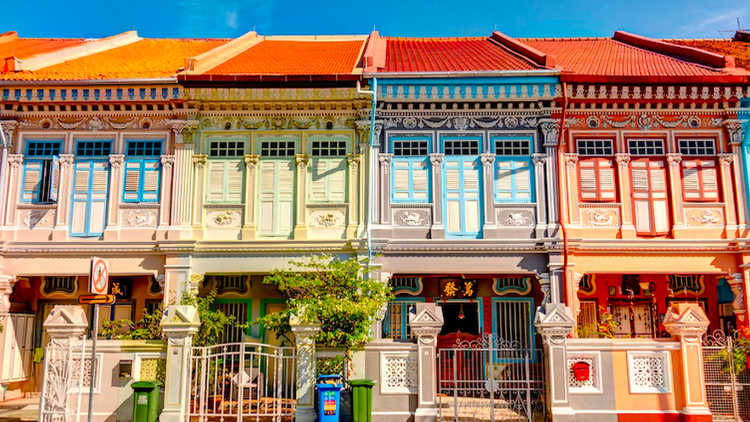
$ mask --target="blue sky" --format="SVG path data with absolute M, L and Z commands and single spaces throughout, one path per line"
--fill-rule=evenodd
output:
M 736 17 L 740 18 L 743 27 L 750 28 L 750 0 L 683 0 L 679 1 L 641 0 L 609 1 L 583 0 L 521 0 L 517 1 L 487 0 L 436 0 L 430 1 L 390 0 L 362 1 L 312 0 L 210 0 L 83 0 L 75 2 L 54 0 L 16 1 L 9 0 L 3 5 L 0 32 L 15 30 L 23 37 L 104 37 L 136 28 L 142 37 L 234 37 L 254 29 L 264 35 L 321 34 L 368 34 L 374 27 L 384 36 L 485 36 L 495 28 L 509 35 L 518 37 L 609 36 L 617 29 L 654 37 L 729 37 L 730 33 L 717 31 L 737 29 Z

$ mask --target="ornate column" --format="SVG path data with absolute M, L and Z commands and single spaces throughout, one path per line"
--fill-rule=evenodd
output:
M 680 341 L 681 366 L 683 373 L 684 391 L 675 391 L 676 395 L 682 394 L 685 405 L 683 412 L 686 420 L 708 422 L 713 420 L 707 403 L 701 338 L 705 335 L 709 325 L 709 320 L 702 308 L 696 303 L 681 303 L 668 307 L 663 322 L 664 327 L 672 336 Z
M 159 233 L 159 240 L 164 239 L 166 232 L 170 223 L 171 210 L 173 206 L 173 169 L 175 162 L 175 155 L 162 155 L 160 160 L 161 166 L 161 177 L 159 203 L 159 219 L 157 224 Z
M 167 347 L 167 354 L 164 402 L 164 407 L 158 419 L 163 422 L 183 422 L 190 402 L 190 391 L 191 369 L 190 364 L 192 352 L 192 338 L 201 326 L 197 308 L 187 305 L 174 305 L 166 308 L 161 321 L 162 330 L 168 342 Z
M 565 194 L 560 193 L 560 199 L 563 203 L 563 220 L 572 225 L 580 224 L 578 209 L 578 178 L 577 165 L 579 158 L 578 153 L 564 153 L 566 181 L 564 184 L 566 190 Z M 558 187 L 556 183 L 555 189 Z
M 0 129 L 3 133 L 8 147 L 6 153 L 10 154 L 13 151 L 14 143 L 13 135 L 18 124 L 18 122 L 14 120 L 4 120 L 0 122 Z M 3 192 L 7 192 L 7 186 L 9 167 L 9 162 L 8 161 L 0 163 L 0 188 Z M 0 195 L 0 222 L 4 222 L 5 218 L 6 202 L 8 198 L 4 195 Z
M 684 220 L 684 216 L 682 196 L 682 180 L 680 168 L 681 168 L 682 154 L 678 153 L 668 153 L 666 157 L 668 165 L 667 171 L 668 177 L 668 186 L 670 186 L 670 205 L 673 223 L 672 230 L 674 238 L 679 238 L 682 230 L 687 228 Z
M 629 153 L 617 153 L 615 156 L 618 179 L 618 196 L 621 208 L 621 236 L 624 238 L 636 238 L 635 227 L 633 221 L 633 216 L 631 196 L 629 164 L 631 157 Z
M 253 155 L 245 154 L 244 161 L 246 166 L 245 177 L 245 187 L 244 210 L 243 212 L 244 220 L 241 234 L 242 240 L 250 240 L 255 239 L 256 232 L 255 221 L 256 186 L 256 173 L 259 160 L 259 155 Z
M 437 371 L 436 364 L 437 358 L 436 353 L 437 337 L 442 329 L 444 321 L 442 308 L 433 303 L 419 303 L 415 305 L 416 313 L 408 315 L 412 334 L 417 338 L 418 356 L 418 372 L 419 376 L 418 389 L 418 405 L 415 413 L 414 422 L 434 422 L 437 417 Z
M 347 158 L 349 174 L 349 190 L 347 198 L 348 206 L 348 218 L 346 239 L 357 238 L 357 223 L 363 221 L 358 218 L 360 213 L 361 204 L 359 200 L 359 166 L 361 159 L 361 154 L 347 154 Z
M 545 167 L 549 161 L 546 154 L 533 154 L 532 157 L 535 186 L 534 184 L 536 203 L 536 216 L 537 220 L 535 224 L 535 237 L 540 238 L 545 236 L 545 231 L 550 220 L 548 219 L 549 213 L 547 206 L 545 191 L 546 182 L 545 175 Z M 550 190 L 557 186 L 556 184 L 550 186 Z
M 720 182 L 723 195 L 725 222 L 725 231 L 727 238 L 733 238 L 737 236 L 737 218 L 734 196 L 732 193 L 734 189 L 733 178 L 735 158 L 733 154 L 719 154 L 718 159 L 720 167 Z
M 56 212 L 56 218 L 55 225 L 53 229 L 53 240 L 60 241 L 68 240 L 71 206 L 73 191 L 74 165 L 74 155 L 70 154 L 62 154 L 59 156 L 60 164 L 60 184 L 58 194 L 58 202 Z
M 547 222 L 549 231 L 548 236 L 552 236 L 558 225 L 558 211 L 557 207 L 558 201 L 558 179 L 561 175 L 558 170 L 557 144 L 559 133 L 559 122 L 551 119 L 541 119 L 539 126 L 543 135 L 544 156 L 545 154 L 548 172 L 538 180 L 549 187 L 546 191 L 546 204 L 548 204 Z
M 551 303 L 551 286 L 550 273 L 541 273 L 537 275 L 537 280 L 540 285 L 540 289 L 543 293 L 543 297 L 541 301 L 542 307 L 544 304 Z
M 9 298 L 13 291 L 14 286 L 17 281 L 16 277 L 13 275 L 0 275 L 0 323 L 3 317 L 9 313 L 10 309 L 10 300 Z
M 315 340 L 317 335 L 321 328 L 319 322 L 309 322 L 303 317 L 293 315 L 290 319 L 290 323 L 291 329 L 295 336 L 295 340 L 297 355 L 297 382 L 296 421 L 303 422 L 311 422 L 316 420 L 316 416 L 314 408 L 313 398 L 315 375 Z
M 431 239 L 445 239 L 445 228 L 443 218 L 442 197 L 442 165 L 444 154 L 440 153 L 430 153 L 430 159 L 432 174 L 432 186 L 433 190 L 431 202 L 432 202 L 433 219 L 431 231 Z
M 382 339 L 383 329 L 382 322 L 386 314 L 388 307 L 388 303 L 379 310 L 373 323 L 371 328 L 373 341 Z M 387 285 L 394 274 L 380 270 L 378 270 L 373 272 L 373 277 L 377 279 L 381 284 Z
M 10 154 L 8 157 L 8 161 L 10 165 L 8 179 L 8 186 L 5 217 L 5 225 L 15 229 L 16 223 L 16 212 L 17 198 L 19 193 L 19 189 L 21 177 L 21 168 L 25 157 L 21 154 Z
M 296 221 L 294 229 L 294 240 L 303 240 L 307 239 L 307 211 L 306 207 L 307 197 L 307 169 L 310 158 L 309 154 L 296 154 L 295 158 L 297 166 L 297 186 L 295 194 L 296 196 Z
M 173 134 L 175 162 L 173 169 L 173 178 L 171 188 L 172 193 L 170 226 L 168 236 L 171 240 L 186 239 L 191 238 L 194 181 L 193 144 L 196 132 L 199 126 L 197 120 L 171 120 L 170 125 Z
M 537 331 L 542 337 L 547 360 L 545 365 L 547 394 L 548 401 L 547 406 L 554 421 L 575 421 L 575 414 L 569 403 L 568 384 L 568 372 L 566 342 L 567 338 L 577 324 L 571 312 L 564 304 L 552 303 L 541 306 L 538 310 L 535 320 L 535 326 Z
M 480 155 L 480 159 L 482 164 L 482 175 L 483 179 L 482 184 L 483 188 L 484 216 L 484 226 L 482 230 L 484 238 L 495 238 L 498 236 L 497 231 L 496 213 L 494 211 L 494 164 L 496 156 L 494 153 L 485 152 Z
M 203 235 L 203 207 L 205 183 L 205 168 L 207 164 L 207 155 L 202 154 L 192 156 L 194 168 L 194 176 L 192 185 L 189 189 L 193 192 L 192 196 L 193 200 L 191 205 L 192 207 L 192 220 L 191 224 L 194 228 L 193 233 L 195 239 L 198 240 L 202 239 Z
M 119 199 L 122 195 L 121 188 L 122 190 L 123 173 L 122 169 L 125 156 L 120 154 L 112 154 L 109 158 L 110 167 L 109 190 L 107 201 L 107 222 L 103 236 L 105 240 L 115 240 L 119 239 Z
M 734 177 L 737 182 L 734 191 L 734 198 L 737 204 L 745 204 L 737 208 L 737 221 L 739 226 L 746 226 L 748 223 L 747 206 L 749 198 L 746 195 L 748 191 L 750 178 L 750 163 L 747 162 L 748 156 L 747 152 L 750 148 L 745 142 L 746 130 L 741 120 L 728 120 L 724 122 L 724 126 L 727 132 L 732 154 L 736 156 L 738 161 L 738 165 L 734 166 Z
M 391 210 L 390 212 L 391 205 L 390 201 L 391 195 L 391 165 L 393 154 L 383 153 L 379 153 L 378 158 L 380 165 L 380 187 L 381 185 L 380 194 L 381 192 L 380 201 L 380 218 L 379 223 L 385 225 L 391 225 Z
M 732 303 L 732 308 L 737 320 L 738 328 L 748 327 L 748 322 L 746 316 L 745 293 L 745 281 L 742 273 L 735 273 L 727 276 L 726 279 L 727 283 L 729 284 L 734 296 L 734 299 Z

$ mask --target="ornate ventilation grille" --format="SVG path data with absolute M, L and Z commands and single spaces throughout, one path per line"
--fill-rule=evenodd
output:
M 677 293 L 684 291 L 688 291 L 697 294 L 703 292 L 703 276 L 699 275 L 669 275 L 669 281 L 670 289 Z
M 224 275 L 220 276 L 213 276 L 214 285 L 216 286 L 217 292 L 220 295 L 228 293 L 235 293 L 240 294 L 249 293 L 249 276 L 245 275 Z
M 422 291 L 422 277 L 414 277 L 410 276 L 406 277 L 401 276 L 397 277 L 392 277 L 389 282 L 389 286 L 392 288 L 392 294 L 405 293 L 413 295 L 418 294 Z
M 493 288 L 494 292 L 499 295 L 505 295 L 511 293 L 525 294 L 531 291 L 531 283 L 529 277 L 512 277 L 500 277 L 494 279 Z
M 584 274 L 581 278 L 579 284 L 579 291 L 586 293 L 594 293 L 594 274 Z
M 77 290 L 77 276 L 51 276 L 49 277 L 42 277 L 42 290 L 44 294 L 62 293 L 67 294 L 74 294 Z

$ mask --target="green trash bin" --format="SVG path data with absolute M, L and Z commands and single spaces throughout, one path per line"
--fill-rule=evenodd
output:
M 352 387 L 352 394 L 353 422 L 371 422 L 372 416 L 372 389 L 375 384 L 373 380 L 361 379 L 359 380 L 351 380 L 347 383 Z
M 133 422 L 156 422 L 158 418 L 159 392 L 162 385 L 161 381 L 139 381 L 130 384 L 134 391 L 134 399 Z

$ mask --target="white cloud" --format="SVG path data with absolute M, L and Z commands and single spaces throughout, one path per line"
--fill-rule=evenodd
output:
M 213 0 L 209 3 L 203 0 L 177 0 L 177 9 L 180 16 L 179 21 L 179 36 L 186 37 L 235 37 L 241 35 L 257 26 L 259 31 L 269 31 L 272 25 L 270 20 L 275 0 Z
M 238 25 L 238 15 L 236 11 L 227 11 L 225 14 L 226 20 L 226 24 L 229 28 L 236 29 L 237 29 Z
M 729 10 L 717 11 L 704 17 L 696 22 L 683 26 L 680 28 L 684 36 L 695 37 L 719 37 L 721 33 L 717 32 L 721 30 L 731 30 L 737 27 L 736 19 L 745 17 L 747 10 L 743 9 L 733 9 Z

